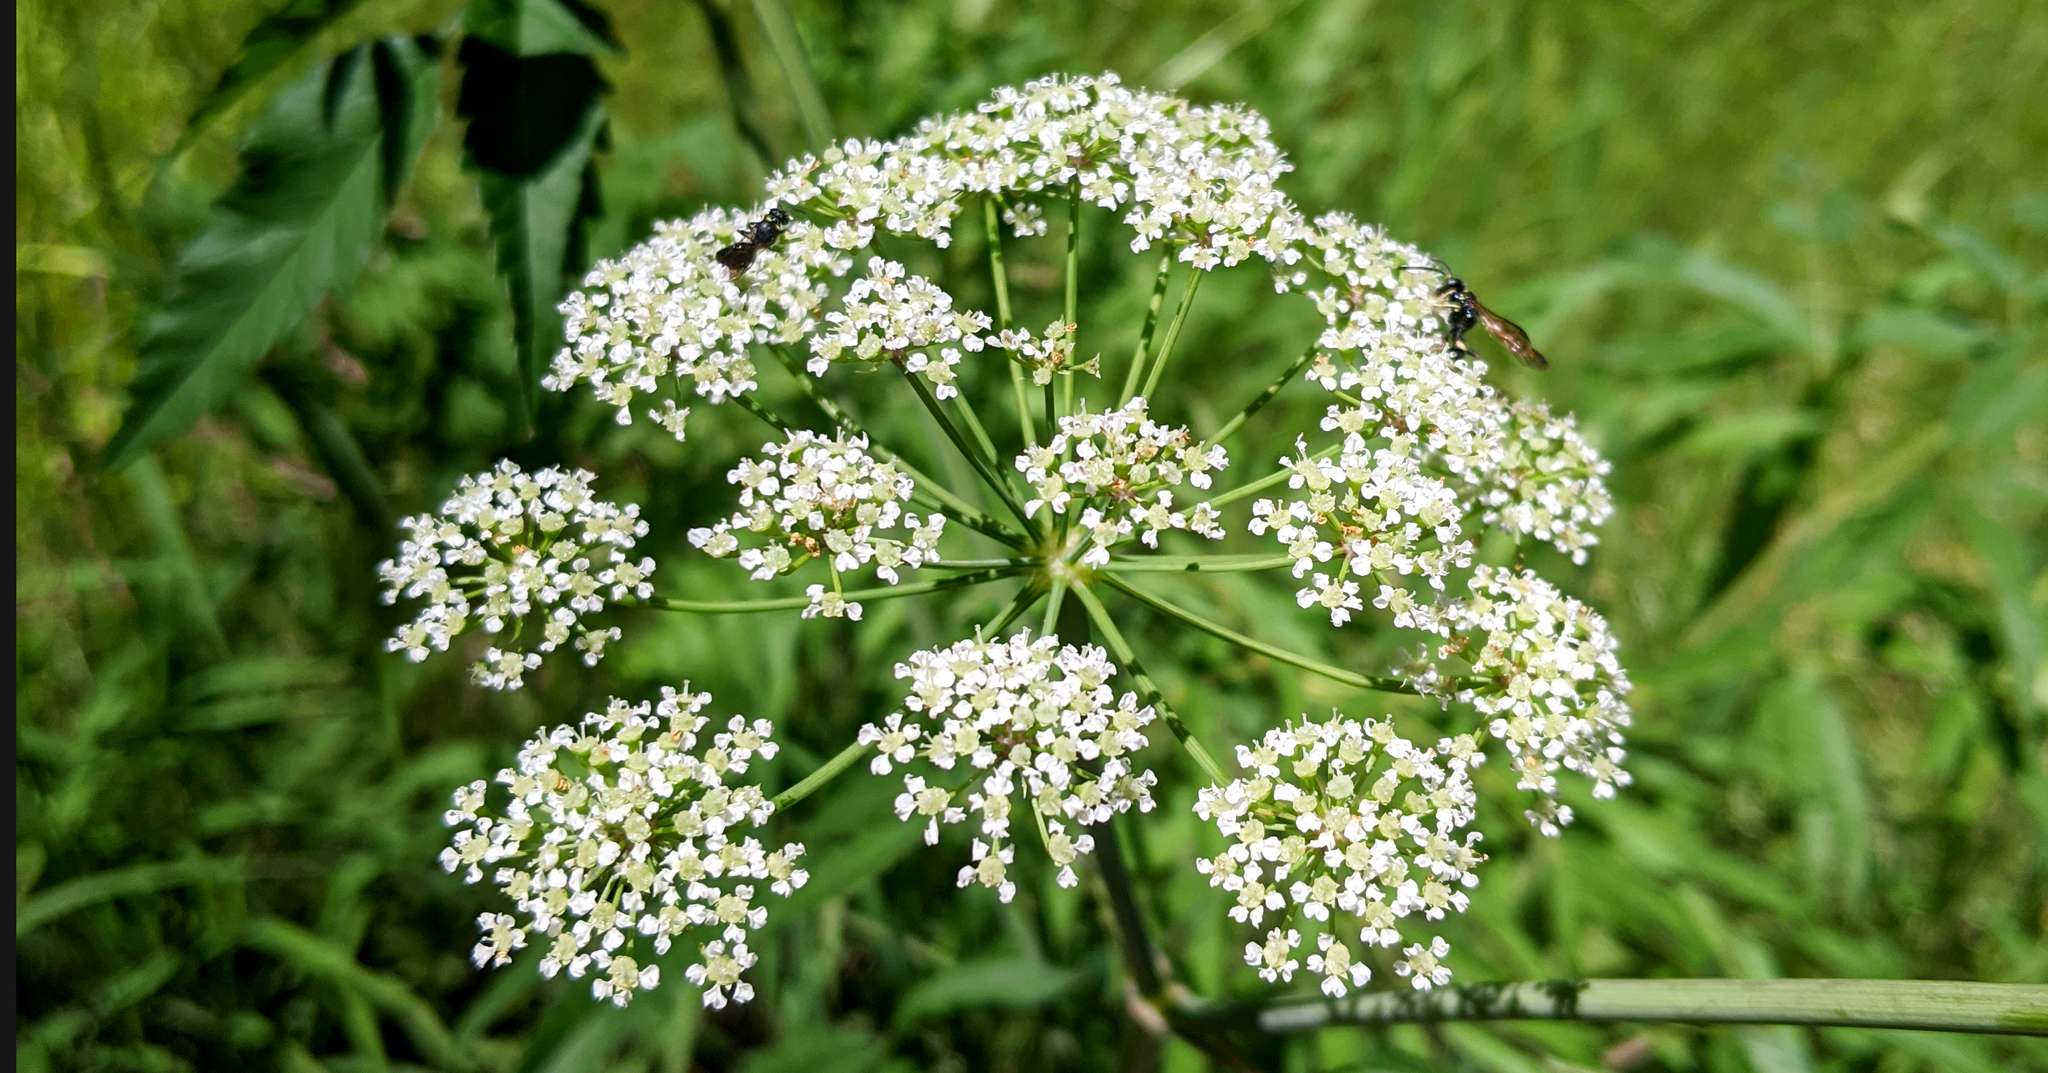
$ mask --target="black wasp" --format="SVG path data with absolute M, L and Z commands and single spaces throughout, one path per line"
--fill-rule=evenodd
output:
M 768 211 L 763 218 L 752 223 L 745 228 L 736 242 L 717 251 L 715 258 L 735 279 L 744 274 L 751 265 L 758 252 L 772 247 L 792 221 L 790 215 L 779 207 Z
M 1487 308 L 1467 286 L 1464 281 L 1441 268 L 1425 267 L 1420 270 L 1436 272 L 1444 277 L 1443 283 L 1434 293 L 1450 304 L 1449 331 L 1454 348 L 1468 355 L 1472 354 L 1463 337 L 1475 326 L 1483 327 L 1511 354 L 1528 366 L 1540 370 L 1548 369 L 1549 362 L 1534 346 L 1526 332 L 1518 325 Z

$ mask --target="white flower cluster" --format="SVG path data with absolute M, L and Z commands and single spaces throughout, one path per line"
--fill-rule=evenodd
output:
M 1549 541 L 1581 563 L 1597 538 L 1592 531 L 1612 513 L 1603 478 L 1610 467 L 1579 434 L 1570 418 L 1555 418 L 1542 405 L 1509 401 L 1481 379 L 1487 367 L 1452 348 L 1448 338 L 1449 303 L 1437 293 L 1443 278 L 1427 255 L 1339 212 L 1320 217 L 1304 236 L 1302 266 L 1278 281 L 1283 291 L 1305 286 L 1312 267 L 1330 282 L 1308 292 L 1327 322 L 1318 345 L 1327 350 L 1308 371 L 1306 378 L 1353 400 L 1348 407 L 1332 407 L 1333 420 L 1341 410 L 1347 429 L 1376 437 L 1407 437 L 1421 448 L 1425 465 L 1444 473 L 1475 497 L 1480 520 L 1510 533 Z
M 1275 182 L 1291 168 L 1272 142 L 1266 120 L 1242 106 L 1197 106 L 1171 96 L 1123 87 L 1114 74 L 1095 77 L 1041 79 L 1019 88 L 1001 88 L 974 112 L 927 119 L 911 134 L 888 143 L 851 141 L 826 151 L 823 160 L 800 160 L 767 181 L 771 202 L 833 217 L 827 241 L 843 249 L 867 245 L 878 227 L 948 245 L 952 222 L 969 194 L 1007 195 L 1076 186 L 1085 201 L 1115 211 L 1135 230 L 1134 251 L 1162 241 L 1179 245 L 1179 259 L 1203 270 L 1234 265 L 1252 256 L 1291 263 L 1303 221 Z M 1034 205 L 1007 205 L 1005 215 L 1017 233 L 1042 233 L 1044 225 Z
M 716 404 L 756 387 L 749 345 L 798 343 L 816 327 L 815 312 L 828 296 L 824 276 L 844 275 L 851 261 L 828 245 L 821 230 L 800 220 L 791 223 L 774 246 L 758 250 L 744 275 L 736 277 L 715 260 L 716 251 L 734 241 L 755 216 L 712 207 L 688 220 L 656 224 L 655 236 L 614 261 L 600 261 L 561 305 L 568 346 L 558 354 L 542 386 L 560 392 L 587 381 L 599 401 L 616 407 L 619 424 L 632 423 L 635 396 L 666 394 L 659 409 L 644 412 L 681 440 L 688 408 L 677 403 L 692 391 Z
M 542 655 L 571 640 L 593 666 L 620 630 L 585 626 L 584 618 L 602 611 L 609 600 L 652 596 L 653 559 L 630 560 L 626 554 L 648 530 L 636 504 L 621 506 L 594 498 L 591 473 L 551 468 L 528 474 L 511 461 L 501 461 L 493 471 L 464 477 L 437 514 L 408 517 L 400 524 L 408 533 L 396 558 L 378 565 L 387 605 L 403 596 L 427 601 L 416 618 L 400 627 L 386 646 L 418 662 L 432 650 L 446 651 L 451 640 L 475 622 L 497 639 L 471 671 L 478 682 L 494 689 L 519 689 L 525 673 L 539 666 Z M 538 619 L 538 637 L 523 637 L 532 619 Z
M 1631 685 L 1616 656 L 1617 645 L 1602 616 L 1533 573 L 1479 566 L 1470 581 L 1471 597 L 1449 605 L 1444 614 L 1460 643 L 1443 647 L 1443 655 L 1462 654 L 1485 685 L 1462 690 L 1457 697 L 1493 717 L 1487 730 L 1506 745 L 1521 789 L 1538 792 L 1543 800 L 1526 816 L 1547 835 L 1556 835 L 1560 826 L 1571 822 L 1573 810 L 1557 801 L 1555 772 L 1562 767 L 1593 780 L 1595 798 L 1607 798 L 1632 779 L 1620 766 L 1625 759 L 1623 731 L 1631 722 L 1625 698 Z
M 1173 489 L 1185 483 L 1206 491 L 1212 480 L 1211 474 L 1228 466 L 1227 454 L 1220 445 L 1198 445 L 1186 427 L 1169 427 L 1150 420 L 1145 399 L 1137 396 L 1121 408 L 1097 414 L 1086 411 L 1060 419 L 1058 433 L 1048 444 L 1029 446 L 1014 462 L 1036 496 L 1025 505 L 1029 516 L 1043 506 L 1064 515 L 1077 503 L 1082 507 L 1078 521 L 1091 545 L 1081 562 L 1100 567 L 1110 560 L 1110 549 L 1142 529 L 1140 540 L 1156 549 L 1158 534 L 1165 529 L 1184 529 L 1215 540 L 1225 535 L 1216 509 L 1203 502 L 1186 512 L 1173 509 Z
M 1414 437 L 1399 433 L 1387 434 L 1382 447 L 1371 447 L 1362 431 L 1363 411 L 1334 409 L 1324 427 L 1344 431 L 1341 450 L 1310 455 L 1303 440 L 1297 439 L 1295 457 L 1279 460 L 1290 471 L 1289 488 L 1307 493 L 1305 498 L 1255 501 L 1248 529 L 1261 536 L 1270 529 L 1292 559 L 1295 578 L 1311 575 L 1311 584 L 1295 594 L 1299 606 L 1327 609 L 1333 625 L 1342 626 L 1362 607 L 1358 577 L 1377 580 L 1375 606 L 1392 611 L 1397 626 L 1431 629 L 1433 608 L 1419 603 L 1394 579 L 1415 574 L 1439 592 L 1450 569 L 1469 565 L 1473 545 L 1461 535 L 1462 509 L 1455 492 L 1440 478 L 1424 474 Z M 1334 576 L 1320 568 L 1334 558 L 1338 561 Z
M 1518 535 L 1528 535 L 1553 544 L 1577 563 L 1585 563 L 1588 548 L 1598 542 L 1593 531 L 1612 515 L 1612 503 L 1603 479 L 1612 467 L 1582 438 L 1571 415 L 1555 416 L 1543 402 L 1518 400 L 1509 403 L 1500 454 L 1478 497 L 1484 508 L 1482 521 Z
M 982 351 L 991 320 L 984 312 L 955 312 L 952 297 L 930 280 L 920 276 L 906 276 L 904 266 L 878 257 L 869 260 L 867 276 L 854 282 L 842 303 L 842 310 L 826 314 L 824 327 L 810 339 L 809 373 L 821 377 L 832 362 L 845 360 L 870 361 L 900 359 L 907 371 L 921 375 L 933 385 L 935 397 L 942 400 L 958 395 L 954 382 L 962 348 L 970 352 Z M 939 346 L 937 355 L 928 351 Z
M 1475 797 L 1468 769 L 1483 762 L 1478 735 L 1443 738 L 1434 748 L 1418 748 L 1384 721 L 1347 719 L 1334 712 L 1323 724 L 1309 720 L 1268 731 L 1258 745 L 1238 746 L 1238 764 L 1247 774 L 1225 786 L 1202 789 L 1194 811 L 1232 841 L 1223 853 L 1196 863 L 1209 882 L 1237 896 L 1230 916 L 1258 928 L 1274 917 L 1264 942 L 1247 943 L 1244 959 L 1268 981 L 1290 980 L 1302 963 L 1294 956 L 1302 941 L 1297 919 L 1315 920 L 1323 929 L 1307 969 L 1323 976 L 1322 991 L 1335 997 L 1366 983 L 1372 973 L 1351 944 L 1351 930 L 1365 947 L 1394 948 L 1402 939 L 1397 923 L 1418 914 L 1430 922 L 1466 908 L 1477 865 L 1486 858 L 1474 848 L 1482 836 L 1466 829 L 1475 817 Z M 1449 974 L 1436 962 L 1449 951 L 1439 936 L 1426 945 L 1410 945 L 1395 970 L 1421 990 L 1446 983 Z M 1350 918 L 1340 926 L 1332 912 Z
M 1034 338 L 1028 328 L 1006 329 L 990 341 L 990 345 L 1007 353 L 1028 371 L 1031 383 L 1042 387 L 1051 383 L 1055 374 L 1061 372 L 1083 372 L 1099 376 L 1099 356 L 1079 365 L 1071 364 L 1074 335 L 1077 325 L 1055 319 L 1040 336 Z
M 547 950 L 539 969 L 549 978 L 565 969 L 573 979 L 593 972 L 594 997 L 627 1006 L 635 991 L 657 987 L 661 972 L 638 947 L 646 937 L 655 956 L 666 954 L 677 938 L 695 934 L 698 956 L 685 972 L 710 1007 L 751 999 L 754 990 L 740 975 L 758 959 L 747 944 L 748 933 L 764 926 L 767 910 L 753 901 L 761 888 L 786 897 L 809 877 L 797 864 L 805 849 L 794 842 L 769 852 L 755 837 L 735 837 L 742 825 L 761 827 L 775 808 L 755 785 L 727 786 L 728 775 L 744 775 L 754 758 L 772 758 L 777 750 L 768 721 L 733 716 L 725 730 L 703 738 L 710 695 L 683 689 L 663 688 L 661 702 L 634 705 L 614 698 L 605 712 L 586 714 L 580 726 L 557 725 L 524 744 L 515 767 L 497 773 L 510 796 L 501 816 L 487 811 L 487 785 L 481 779 L 457 790 L 445 821 L 459 829 L 441 856 L 442 867 L 474 884 L 486 876 L 515 902 L 518 915 L 486 912 L 478 920 L 484 936 L 471 955 L 477 965 L 505 965 L 530 939 Z
M 1493 389 L 1482 380 L 1485 366 L 1456 352 L 1448 340 L 1448 304 L 1435 293 L 1442 277 L 1425 268 L 1433 261 L 1417 248 L 1389 240 L 1380 228 L 1361 225 L 1345 213 L 1330 213 L 1318 218 L 1302 240 L 1306 250 L 1299 269 L 1280 281 L 1284 290 L 1305 285 L 1312 267 L 1330 282 L 1308 293 L 1327 323 L 1317 345 L 1324 350 L 1306 376 L 1330 391 L 1355 393 L 1368 426 L 1411 434 L 1451 475 L 1467 479 L 1492 467 L 1500 436 L 1500 409 Z
M 1069 833 L 1066 825 L 1093 826 L 1133 807 L 1150 811 L 1155 774 L 1133 768 L 1130 755 L 1147 744 L 1145 730 L 1156 714 L 1128 691 L 1119 698 L 1108 684 L 1118 670 L 1099 646 L 1061 646 L 1056 636 L 1031 639 L 1027 630 L 1005 641 L 963 640 L 951 646 L 917 652 L 896 668 L 897 677 L 913 681 L 903 711 L 863 727 L 857 740 L 878 750 L 870 769 L 880 776 L 920 755 L 945 774 L 964 762 L 974 773 L 957 789 L 938 784 L 945 776 L 907 773 L 895 807 L 901 820 L 926 819 L 926 844 L 937 843 L 940 823 L 963 823 L 971 811 L 981 819 L 970 865 L 959 870 L 958 885 L 981 884 L 1008 903 L 1016 889 L 1007 871 L 1015 856 L 1009 840 L 1014 795 L 1021 790 L 1063 888 L 1075 885 L 1074 860 L 1094 849 L 1091 835 Z
M 915 569 L 934 559 L 946 518 L 934 512 L 923 519 L 903 512 L 900 504 L 911 497 L 915 483 L 892 463 L 869 455 L 865 436 L 827 436 L 796 429 L 783 444 L 764 443 L 760 459 L 745 459 L 727 475 L 741 490 L 738 512 L 711 527 L 689 530 L 689 542 L 716 558 L 738 554 L 738 562 L 756 580 L 769 580 L 792 571 L 815 557 L 827 561 L 833 585 L 812 584 L 804 616 L 861 618 L 862 605 L 843 599 L 840 575 L 870 565 L 887 584 L 899 583 L 898 568 Z M 742 548 L 742 533 L 761 542 Z

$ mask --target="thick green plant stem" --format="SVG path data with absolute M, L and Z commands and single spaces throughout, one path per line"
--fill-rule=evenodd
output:
M 1116 831 L 1116 820 L 1096 827 L 1095 858 L 1116 930 L 1116 936 L 1126 970 L 1141 993 L 1148 997 L 1160 995 L 1164 989 L 1164 973 L 1152 944 L 1125 865 Z
M 1113 575 L 1099 575 L 1102 581 L 1154 609 L 1197 629 L 1267 657 L 1357 688 L 1393 693 L 1418 694 L 1418 690 L 1406 681 L 1396 677 L 1363 675 L 1310 658 L 1247 636 L 1136 587 Z
M 1422 992 L 1406 990 L 1356 994 L 1339 1000 L 1320 996 L 1294 996 L 1261 1003 L 1209 1003 L 1185 1005 L 1175 1011 L 1176 1020 L 1284 1033 L 1338 1026 L 1496 1020 L 1553 1020 L 1703 1024 L 1772 1024 L 1904 1029 L 2048 1036 L 2048 986 L 1972 982 L 1868 980 L 1595 979 L 1591 980 L 1458 985 Z
M 1233 1044 L 1221 1026 L 1196 1019 L 1175 1019 L 1162 1014 L 1189 999 L 1188 988 L 1173 978 L 1170 962 L 1160 956 L 1149 936 L 1122 851 L 1115 820 L 1092 828 L 1097 846 L 1092 855 L 1100 882 L 1097 891 L 1108 911 L 1109 923 L 1135 994 L 1126 1000 L 1144 1007 L 1132 1010 L 1134 1020 L 1156 1026 L 1152 1031 L 1172 1030 L 1204 1053 L 1220 1068 L 1236 1071 L 1255 1071 L 1259 1068 L 1248 1061 Z
M 1150 367 L 1142 394 L 1149 400 L 1153 397 L 1174 350 L 1177 340 L 1191 309 L 1195 296 L 1206 273 L 1196 268 L 1191 271 L 1157 357 Z
M 1173 249 L 1168 246 L 1162 256 L 1149 302 L 1147 313 L 1119 398 L 1121 406 L 1136 394 L 1151 348 L 1167 288 L 1174 259 Z
M 976 444 L 997 471 L 1002 472 L 1001 456 L 974 408 L 966 403 L 964 397 L 956 397 L 957 408 Z
M 700 614 L 739 614 L 801 609 L 809 606 L 810 600 L 807 596 L 734 601 L 693 601 L 656 596 L 642 601 L 619 601 L 621 606 L 641 606 L 659 610 Z M 982 584 L 1020 573 L 1019 568 L 996 568 L 967 573 L 945 579 L 844 592 L 844 598 L 850 602 L 899 598 Z
M 804 799 L 846 770 L 868 750 L 869 746 L 856 742 L 847 746 L 806 777 L 774 797 L 771 802 L 778 812 Z
M 1041 622 L 1041 635 L 1056 635 L 1060 611 L 1069 587 L 1067 576 L 1057 574 L 1053 576 L 1046 609 Z
M 1169 707 L 1155 681 L 1138 664 L 1135 654 L 1110 615 L 1086 583 L 1074 583 L 1071 587 L 1073 593 L 1083 604 L 1096 629 L 1100 631 L 1111 652 L 1139 686 L 1140 691 L 1202 770 L 1215 784 L 1220 785 L 1228 782 L 1221 769 L 1178 714 Z
M 1206 441 L 1211 445 L 1221 443 L 1235 433 L 1247 421 L 1267 404 L 1312 361 L 1318 349 L 1312 344 L 1295 363 Z

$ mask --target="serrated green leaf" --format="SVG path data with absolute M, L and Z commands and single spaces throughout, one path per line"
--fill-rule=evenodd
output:
M 221 114 L 237 103 L 264 78 L 291 62 L 324 32 L 363 4 L 363 0 L 289 0 L 279 9 L 262 19 L 243 39 L 236 56 L 192 114 L 178 146 L 168 155 L 173 158 Z
M 587 230 L 599 211 L 597 176 L 591 158 L 606 136 L 608 116 L 600 101 L 608 88 L 590 57 L 618 50 L 603 15 L 572 0 L 481 0 L 466 12 L 467 36 L 459 52 L 464 78 L 456 109 L 466 121 L 464 165 L 477 174 L 480 197 L 489 216 L 498 270 L 510 293 L 519 370 L 520 410 L 530 422 L 545 361 L 560 343 L 557 307 L 572 274 L 586 262 Z
M 596 215 L 596 176 L 590 162 L 606 123 L 605 109 L 594 103 L 588 108 L 583 126 L 544 171 L 522 179 L 486 170 L 478 175 L 479 192 L 489 218 L 498 267 L 511 296 L 522 391 L 530 397 L 537 392 L 547 359 L 560 346 L 560 316 L 556 308 L 586 253 L 588 224 Z
M 417 42 L 397 37 L 356 48 L 282 93 L 251 136 L 235 186 L 217 203 L 212 220 L 176 266 L 165 306 L 147 323 L 141 348 L 142 365 L 130 388 L 130 405 L 100 464 L 109 471 L 122 468 L 156 445 L 181 432 L 232 391 L 266 350 L 323 297 L 348 285 L 374 247 L 393 188 L 424 143 L 437 105 L 438 68 Z
M 478 0 L 464 9 L 463 28 L 470 36 L 484 40 L 515 56 L 530 57 L 556 53 L 569 53 L 582 55 L 619 54 L 622 50 L 603 13 L 577 0 Z

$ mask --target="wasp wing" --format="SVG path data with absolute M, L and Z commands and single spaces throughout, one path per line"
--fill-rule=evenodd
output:
M 1513 322 L 1492 312 L 1483 305 L 1478 305 L 1479 320 L 1482 326 L 1499 341 L 1502 346 L 1525 364 L 1540 370 L 1548 368 L 1548 361 L 1534 346 L 1525 331 Z

